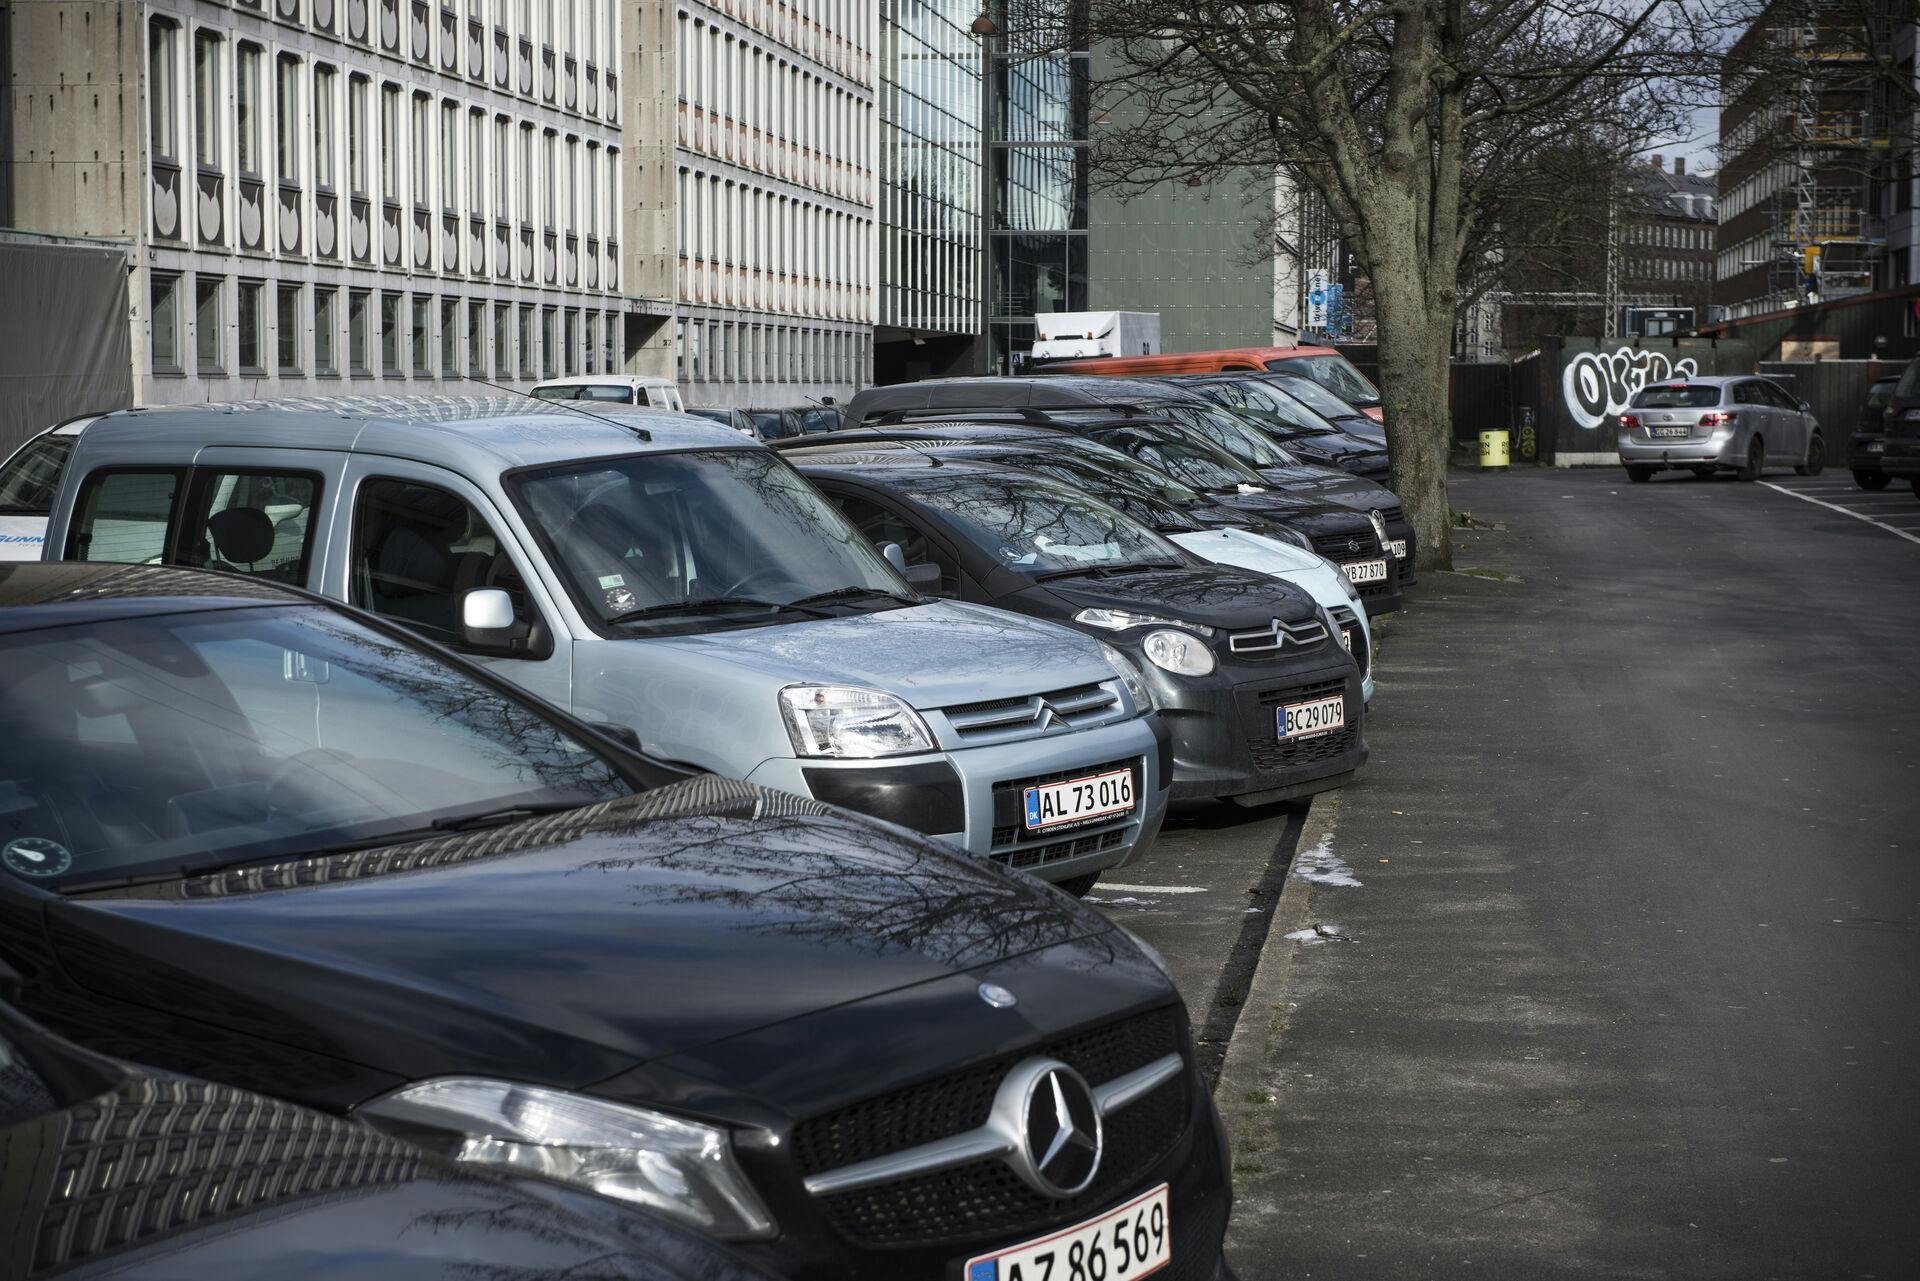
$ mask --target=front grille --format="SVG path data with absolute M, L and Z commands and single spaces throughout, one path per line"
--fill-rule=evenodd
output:
M 1299 687 L 1261 692 L 1257 697 L 1248 729 L 1250 750 L 1255 766 L 1264 773 L 1275 773 L 1336 758 L 1353 749 L 1359 732 L 1353 700 L 1348 700 L 1347 713 L 1348 724 L 1339 730 L 1290 741 L 1278 740 L 1275 735 L 1275 709 L 1282 705 L 1302 702 L 1346 692 L 1346 680 L 1334 679 Z
M 991 859 L 1013 868 L 1030 869 L 1116 848 L 1126 840 L 1125 829 L 1113 828 L 1092 835 L 1041 845 L 1023 845 L 1013 849 L 1000 850 L 990 855 Z M 1015 844 L 1016 829 L 995 828 L 994 844 Z
M 1138 1178 L 1175 1143 L 1183 1129 L 1189 1106 L 1187 1075 L 1183 1074 L 1106 1119 L 1106 1149 L 1095 1184 L 1073 1201 L 1053 1200 L 1028 1189 L 1000 1160 L 990 1160 L 819 1198 L 827 1222 L 850 1239 L 872 1245 L 926 1244 L 990 1233 L 1009 1236 L 1075 1218 Z M 1097 1087 L 1181 1048 L 1178 1020 L 1172 1008 L 1162 1008 L 1013 1053 L 801 1123 L 793 1134 L 793 1159 L 805 1176 L 933 1142 L 983 1125 L 1005 1073 L 1018 1062 L 1037 1055 L 1058 1058 Z
M 942 709 L 957 736 L 964 741 L 1025 737 L 1033 734 L 1081 729 L 1111 719 L 1119 709 L 1119 697 L 1103 685 L 1096 683 L 1027 696 L 1002 698 L 956 705 Z
M 1379 559 L 1381 551 L 1370 529 L 1363 531 L 1315 535 L 1312 540 L 1315 551 L 1328 558 L 1343 563 L 1358 560 Z M 1350 548 L 1349 543 L 1358 544 Z
M 1232 634 L 1228 639 L 1228 650 L 1234 655 L 1247 658 L 1277 657 L 1289 644 L 1297 649 L 1318 646 L 1328 639 L 1329 634 L 1325 626 L 1316 619 L 1308 619 L 1290 623 L 1275 618 L 1269 628 Z
M 1370 656 L 1366 632 L 1359 624 L 1358 616 L 1349 608 L 1343 606 L 1333 608 L 1330 612 L 1336 624 L 1347 630 L 1351 637 L 1352 646 L 1351 651 L 1363 678 L 1369 670 Z
M 1056 840 L 1070 831 L 1083 832 L 1088 828 L 1120 826 L 1131 823 L 1138 814 L 1143 798 L 1143 769 L 1141 758 L 1129 758 L 1093 765 L 1079 766 L 1021 779 L 996 782 L 992 790 L 993 820 L 991 846 L 995 855 L 1001 853 L 1001 846 Z M 1026 788 L 1117 771 L 1128 768 L 1132 774 L 1135 808 L 1130 813 L 1092 818 L 1080 827 L 1058 826 L 1029 832 L 1024 823 L 1024 792 Z

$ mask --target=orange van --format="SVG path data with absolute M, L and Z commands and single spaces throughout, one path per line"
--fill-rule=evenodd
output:
M 1033 367 L 1029 372 L 1133 377 L 1241 371 L 1298 373 L 1379 421 L 1382 417 L 1380 391 L 1349 361 L 1332 347 L 1303 345 L 1288 347 L 1256 347 L 1141 356 L 1083 358 L 1052 362 Z

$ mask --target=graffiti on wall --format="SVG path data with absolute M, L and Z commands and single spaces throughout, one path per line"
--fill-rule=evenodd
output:
M 1697 363 L 1690 357 L 1674 360 L 1662 352 L 1623 346 L 1611 352 L 1581 352 L 1568 361 L 1562 373 L 1562 398 L 1572 420 L 1580 427 L 1594 429 L 1627 408 L 1633 395 L 1650 383 L 1698 375 Z

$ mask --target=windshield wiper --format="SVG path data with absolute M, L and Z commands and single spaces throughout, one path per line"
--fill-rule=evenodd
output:
M 1166 560 L 1151 561 L 1129 562 L 1049 571 L 1034 576 L 1034 581 L 1044 581 L 1072 577 L 1104 578 L 1164 568 L 1179 568 L 1179 562 Z
M 525 818 L 534 817 L 581 808 L 584 802 L 547 802 L 515 805 L 479 812 L 444 817 L 433 820 L 428 830 L 438 832 L 461 832 L 502 825 Z
M 670 615 L 695 615 L 723 609 L 746 608 L 757 608 L 777 611 L 794 610 L 816 617 L 831 617 L 827 612 L 806 607 L 797 603 L 785 603 L 745 597 L 722 596 L 694 600 L 660 603 L 623 612 L 604 620 L 610 625 Z
M 832 601 L 878 598 L 883 598 L 904 605 L 916 605 L 924 602 L 919 598 L 883 589 L 861 586 L 847 586 L 806 596 L 790 603 L 790 607 L 800 607 Z

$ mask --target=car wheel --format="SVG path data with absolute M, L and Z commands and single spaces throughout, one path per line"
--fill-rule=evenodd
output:
M 1054 883 L 1058 888 L 1078 898 L 1083 898 L 1093 889 L 1099 878 L 1100 873 L 1095 872 L 1062 880 Z
M 1891 478 L 1883 473 L 1855 471 L 1853 477 L 1857 485 L 1864 489 L 1874 491 L 1883 490 L 1890 484 Z
M 1631 481 L 1635 483 L 1641 483 L 1649 481 L 1657 469 L 1649 465 L 1627 465 L 1625 469 Z
M 1694 479 L 1701 480 L 1710 480 L 1714 474 L 1714 468 L 1710 466 L 1695 466 L 1690 469 Z
M 1817 433 L 1810 437 L 1807 449 L 1805 462 L 1795 468 L 1796 474 L 1804 476 L 1820 475 L 1824 467 L 1824 439 Z
M 1745 461 L 1737 473 L 1737 477 L 1740 481 L 1747 482 L 1758 481 L 1764 468 L 1764 441 L 1756 436 L 1750 442 Z

